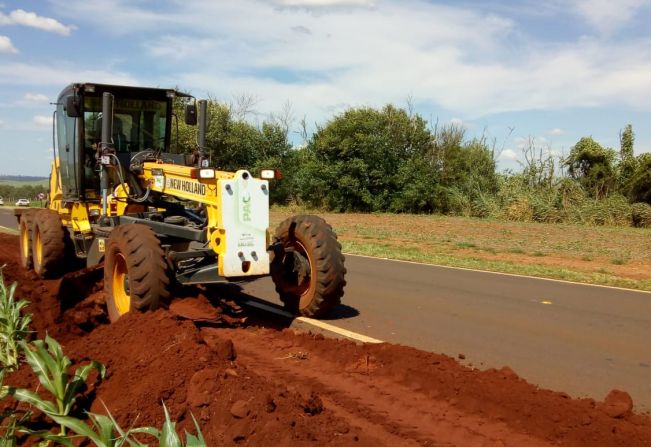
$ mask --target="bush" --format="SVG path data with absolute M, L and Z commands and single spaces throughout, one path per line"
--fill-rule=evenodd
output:
M 641 202 L 643 203 L 635 203 L 631 205 L 631 222 L 632 226 L 640 228 L 651 228 L 651 205 Z

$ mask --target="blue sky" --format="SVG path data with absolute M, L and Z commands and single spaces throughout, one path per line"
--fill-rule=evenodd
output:
M 516 169 L 528 140 L 552 154 L 566 154 L 581 136 L 591 135 L 603 145 L 618 148 L 618 131 L 630 122 L 636 134 L 636 154 L 651 150 L 651 0 L 442 1 L 424 0 L 82 0 L 16 1 L 0 0 L 0 174 L 48 175 L 51 156 L 51 103 L 66 84 L 79 81 L 182 88 L 199 97 L 209 96 L 237 105 L 239 97 L 252 98 L 254 111 L 245 116 L 255 124 L 271 116 L 290 115 L 294 131 L 303 116 L 309 124 L 324 124 L 330 117 L 352 106 L 406 105 L 409 97 L 415 110 L 428 120 L 463 125 L 469 137 L 485 135 L 501 150 L 498 161 L 501 169 Z M 293 142 L 300 144 L 298 133 L 293 133 Z

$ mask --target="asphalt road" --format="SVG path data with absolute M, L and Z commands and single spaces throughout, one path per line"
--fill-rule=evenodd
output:
M 483 272 L 406 263 L 347 255 L 346 262 L 348 273 L 344 304 L 328 323 L 372 337 L 456 357 L 461 353 L 465 355 L 464 363 L 481 368 L 508 366 L 528 381 L 542 387 L 565 392 L 575 397 L 591 397 L 601 401 L 612 388 L 622 389 L 630 393 L 638 410 L 651 411 L 651 293 L 631 291 Z M 278 303 L 271 281 L 267 278 L 247 285 L 245 289 L 248 294 Z
M 13 207 L 10 208 L 5 206 L 0 206 L 0 227 L 3 227 L 13 229 L 17 229 L 17 221 L 13 213 Z
M 456 357 L 460 352 L 466 356 L 465 362 L 480 368 L 509 366 L 528 381 L 543 387 L 566 392 L 575 397 L 602 399 L 614 387 L 631 393 L 637 409 L 651 412 L 651 293 L 592 286 L 483 272 L 423 265 L 348 255 L 345 260 L 348 271 L 344 303 L 327 322 L 342 328 L 386 341 L 407 345 Z M 245 293 L 273 302 L 278 302 L 270 280 L 266 278 L 245 286 Z M 15 220 L 8 210 L 0 208 L 0 226 L 15 228 Z

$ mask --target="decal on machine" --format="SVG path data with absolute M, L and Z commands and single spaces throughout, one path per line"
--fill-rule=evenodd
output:
M 98 241 L 98 250 L 100 253 L 104 253 L 105 251 L 105 239 L 99 238 Z
M 165 179 L 164 175 L 154 175 L 153 178 L 154 183 L 154 187 L 159 189 L 163 189 L 165 185 Z
M 198 182 L 186 180 L 181 180 L 167 177 L 165 184 L 166 188 L 172 189 L 183 192 L 199 195 L 206 195 L 206 185 Z
M 252 210 L 251 209 L 251 197 L 249 192 L 245 191 L 242 196 L 242 221 L 245 222 L 251 222 L 252 218 L 251 217 Z

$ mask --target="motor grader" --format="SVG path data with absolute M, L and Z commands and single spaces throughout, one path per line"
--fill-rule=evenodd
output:
M 316 216 L 300 215 L 285 219 L 273 233 L 269 228 L 269 182 L 279 175 L 274 169 L 263 170 L 258 178 L 245 169 L 234 172 L 220 171 L 206 150 L 207 103 L 175 90 L 83 83 L 74 83 L 62 90 L 56 105 L 53 134 L 54 157 L 49 183 L 47 209 L 15 211 L 19 220 L 21 260 L 24 267 L 35 271 L 40 277 L 55 277 L 70 269 L 103 265 L 105 298 L 110 321 L 115 321 L 131 310 L 145 311 L 163 306 L 170 300 L 173 286 L 248 281 L 270 275 L 285 306 L 295 313 L 312 317 L 322 316 L 340 303 L 345 285 L 344 257 L 334 232 L 324 220 Z M 185 124 L 198 126 L 197 146 L 187 153 L 171 142 L 172 124 L 179 119 L 173 112 L 175 99 L 183 102 Z

